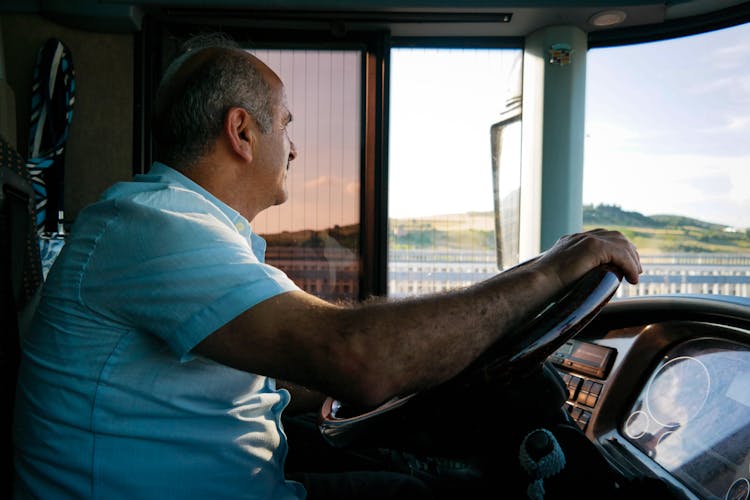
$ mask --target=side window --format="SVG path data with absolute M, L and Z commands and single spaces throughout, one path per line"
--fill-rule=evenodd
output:
M 522 57 L 521 49 L 457 49 L 393 48 L 390 57 L 389 161 L 388 296 L 395 297 L 442 291 L 472 284 L 498 273 L 494 215 L 492 126 L 501 120 L 506 111 L 507 89 L 520 89 L 520 73 L 514 71 Z M 520 145 L 520 135 L 514 139 Z
M 299 154 L 292 163 L 287 178 L 289 198 L 285 204 L 263 211 L 253 222 L 254 230 L 268 241 L 266 260 L 283 270 L 304 290 L 329 300 L 356 300 L 359 292 L 360 173 L 361 113 L 361 73 L 362 57 L 360 51 L 334 50 L 251 50 L 277 73 L 285 84 L 288 102 L 294 118 L 289 128 L 289 134 Z
M 746 42 L 750 34 L 750 23 L 694 36 L 639 45 L 591 49 L 587 61 L 586 139 L 584 173 L 584 227 L 607 227 L 620 229 L 637 243 L 645 271 L 639 286 L 622 286 L 618 293 L 625 296 L 661 293 L 702 293 L 750 296 L 750 140 L 750 81 L 747 65 L 750 55 Z

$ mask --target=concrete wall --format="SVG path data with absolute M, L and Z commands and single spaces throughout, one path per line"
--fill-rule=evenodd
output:
M 16 120 L 17 148 L 23 157 L 27 157 L 32 73 L 38 50 L 46 39 L 52 37 L 60 39 L 71 51 L 76 77 L 76 99 L 71 127 L 66 147 L 65 172 L 65 203 L 66 221 L 74 220 L 81 208 L 97 199 L 100 193 L 114 182 L 130 178 L 132 174 L 133 144 L 133 104 L 134 34 L 101 33 L 66 27 L 35 14 L 5 14 L 0 17 L 5 57 L 7 83 L 11 86 L 16 99 Z

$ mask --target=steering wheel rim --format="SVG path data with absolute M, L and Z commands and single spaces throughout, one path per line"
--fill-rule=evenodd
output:
M 426 391 L 396 397 L 374 408 L 353 411 L 340 402 L 330 397 L 324 401 L 318 419 L 319 430 L 326 441 L 335 447 L 342 448 L 351 446 L 361 437 L 377 427 L 387 427 L 392 424 L 401 425 L 408 419 L 402 417 L 417 400 L 441 401 L 445 393 L 461 393 L 482 384 L 498 383 L 509 384 L 522 372 L 543 363 L 546 358 L 585 327 L 613 297 L 622 279 L 620 271 L 612 266 L 603 265 L 591 270 L 557 296 L 525 326 L 500 338 L 472 363 L 455 377 Z

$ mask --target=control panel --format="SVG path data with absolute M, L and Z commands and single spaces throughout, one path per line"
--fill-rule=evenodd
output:
M 597 406 L 604 387 L 606 378 L 612 366 L 616 353 L 614 349 L 583 341 L 575 340 L 570 340 L 548 358 L 557 368 L 568 390 L 568 396 L 565 408 L 580 428 L 585 431 L 591 419 L 593 411 Z

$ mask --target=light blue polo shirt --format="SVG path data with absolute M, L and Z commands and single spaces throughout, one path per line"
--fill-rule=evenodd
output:
M 305 498 L 303 486 L 282 478 L 287 445 L 280 423 L 281 412 L 290 399 L 287 390 L 277 390 L 273 379 L 239 371 L 190 353 L 209 334 L 254 305 L 280 293 L 299 289 L 280 271 L 264 263 L 265 241 L 253 233 L 247 219 L 180 173 L 158 162 L 148 174 L 111 187 L 98 202 L 83 210 L 49 274 L 31 331 L 22 339 L 23 359 L 19 379 L 15 421 L 17 497 L 128 499 Z

